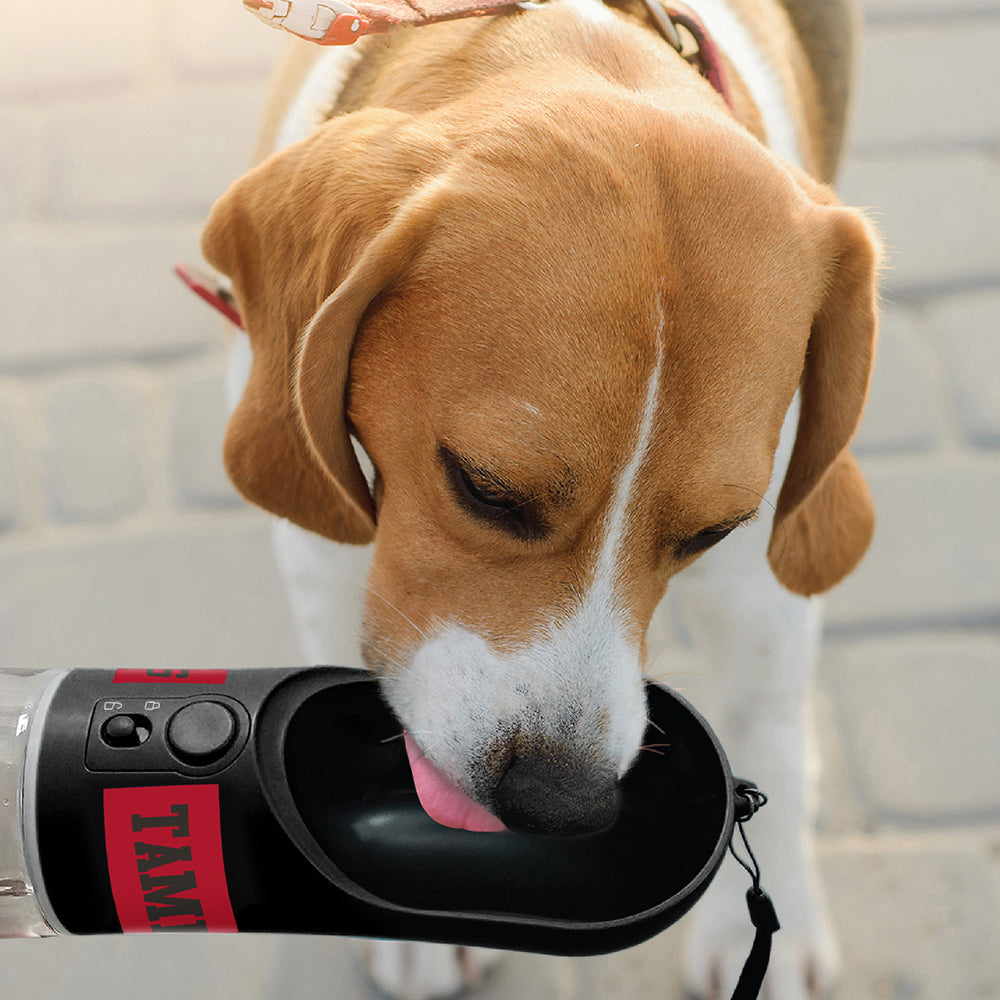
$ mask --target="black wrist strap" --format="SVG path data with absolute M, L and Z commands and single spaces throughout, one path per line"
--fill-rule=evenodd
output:
M 731 838 L 729 848 L 733 856 L 750 875 L 753 883 L 746 896 L 751 921 L 756 929 L 755 937 L 731 1000 L 758 1000 L 770 958 L 773 934 L 781 928 L 771 899 L 760 885 L 760 867 L 751 849 L 743 826 L 767 800 L 766 796 L 750 782 L 738 780 L 736 784 L 737 816 L 737 827 L 750 861 L 746 862 L 737 854 Z

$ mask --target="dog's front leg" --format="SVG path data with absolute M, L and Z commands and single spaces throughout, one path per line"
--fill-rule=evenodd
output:
M 818 651 L 821 623 L 821 603 L 789 594 L 773 577 L 762 554 L 769 525 L 757 524 L 740 532 L 671 583 L 673 607 L 683 632 L 692 645 L 699 670 L 708 673 L 707 712 L 723 743 L 735 773 L 755 781 L 768 794 L 769 802 L 746 828 L 763 873 L 763 884 L 773 899 L 783 928 L 775 938 L 765 996 L 777 1000 L 805 1000 L 821 996 L 834 978 L 835 951 L 813 862 L 813 800 L 817 773 L 810 745 L 808 691 Z M 695 909 L 687 945 L 686 978 L 694 994 L 705 999 L 730 996 L 754 936 L 744 901 L 749 877 L 728 858 L 704 901 Z
M 290 606 L 301 650 L 309 665 L 334 665 L 362 667 L 359 634 L 367 578 L 372 556 L 372 546 L 356 546 L 336 543 L 304 530 L 286 520 L 274 520 L 272 527 L 272 544 Z
M 421 942 L 372 940 L 356 942 L 358 951 L 372 980 L 385 995 L 396 1000 L 434 1000 L 451 997 L 479 984 L 486 972 L 500 957 L 503 953 L 489 949 L 454 946 Z

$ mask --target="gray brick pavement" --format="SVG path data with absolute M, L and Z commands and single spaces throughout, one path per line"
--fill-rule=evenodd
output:
M 136 513 L 146 501 L 142 464 L 145 451 L 145 417 L 139 391 L 112 378 L 74 377 L 53 385 L 46 402 L 45 415 L 46 444 L 42 457 L 44 490 L 49 518 L 60 523 L 115 521 Z
M 193 668 L 279 665 L 299 662 L 289 611 L 269 553 L 269 535 L 264 516 L 241 510 L 237 517 L 148 517 L 117 531 L 101 524 L 89 532 L 45 533 L 50 542 L 13 538 L 0 552 L 0 664 L 44 668 L 125 665 L 146 668 L 184 665 Z
M 266 519 L 236 500 L 216 463 L 224 419 L 218 387 L 225 359 L 218 319 L 169 275 L 175 259 L 196 259 L 198 231 L 207 206 L 243 166 L 264 77 L 282 41 L 227 0 L 104 0 L 99 22 L 87 6 L 57 0 L 5 8 L 0 44 L 0 665 L 263 665 L 297 660 L 290 618 L 268 552 Z M 870 404 L 856 449 L 874 489 L 880 517 L 873 551 L 857 573 L 828 598 L 830 639 L 819 672 L 815 711 L 825 767 L 820 806 L 820 858 L 845 961 L 835 1000 L 999 1000 L 1000 815 L 995 714 L 1000 676 L 1000 547 L 995 522 L 1000 483 L 1000 137 L 997 0 L 871 0 L 858 121 L 840 192 L 845 201 L 870 207 L 890 247 L 884 330 Z M 372 997 L 342 942 L 273 940 L 3 942 L 0 963 L 9 992 L 61 1000 L 105 996 L 142 973 L 147 997 Z M 680 930 L 626 954 L 574 962 L 519 955 L 485 986 L 484 999 L 675 997 Z
M 980 17 L 908 22 L 896 20 L 872 26 L 864 38 L 862 88 L 878 87 L 879 100 L 860 102 L 854 132 L 855 147 L 860 150 L 893 148 L 906 149 L 940 145 L 990 146 L 1000 140 L 1000 90 L 996 85 L 995 53 L 1000 45 L 1000 19 L 985 14 Z M 952 53 L 962 62 L 963 72 L 955 72 L 955 59 L 946 57 Z
M 0 374 L 34 374 L 48 370 L 106 365 L 125 360 L 153 362 L 211 352 L 216 370 L 222 362 L 219 353 L 220 327 L 217 317 L 181 288 L 170 272 L 175 261 L 195 258 L 198 252 L 199 225 L 193 220 L 189 223 L 157 222 L 133 226 L 28 224 L 14 227 L 0 246 L 0 299 L 4 304 L 4 334 L 0 339 Z
M 188 379 L 179 384 L 172 394 L 169 431 L 170 437 L 169 466 L 170 479 L 177 503 L 184 507 L 232 507 L 244 504 L 225 474 L 222 462 L 222 447 L 227 416 L 222 374 L 215 373 Z
M 962 148 L 938 148 L 913 150 L 890 148 L 885 150 L 859 153 L 848 162 L 839 190 L 845 201 L 870 209 L 875 221 L 885 235 L 889 254 L 884 279 L 889 297 L 903 295 L 914 296 L 995 284 L 1000 278 L 1000 228 L 995 223 L 1000 214 L 1000 184 L 994 152 L 986 149 Z
M 20 201 L 23 189 L 22 177 L 25 171 L 21 150 L 28 144 L 26 137 L 31 126 L 26 115 L 21 112 L 0 112 L 0 133 L 7 138 L 0 150 L 0 226 L 8 224 L 16 218 L 20 210 Z
M 260 30 L 262 26 L 252 18 L 234 16 L 232 4 L 208 3 L 203 0 L 172 0 L 167 11 L 164 35 L 168 61 L 176 76 L 188 83 L 198 81 L 207 84 L 231 81 L 235 75 L 258 82 L 270 71 L 285 42 L 280 31 Z
M 218 82 L 209 101 L 200 87 L 178 88 L 156 94 L 106 98 L 61 106 L 50 117 L 51 152 L 47 185 L 49 215 L 60 220 L 100 219 L 148 221 L 203 217 L 220 193 L 220 179 L 235 179 L 245 168 L 251 154 L 256 122 L 255 110 L 264 91 L 263 81 L 255 87 Z
M 7 407 L 0 400 L 0 536 L 15 529 L 21 519 L 21 477 L 18 458 L 19 445 L 11 416 Z
M 20 3 L 4 5 L 4 29 L 0 34 L 0 97 L 17 100 L 53 100 L 86 91 L 121 91 L 140 82 L 154 37 L 156 5 L 125 0 L 105 0 L 98 16 L 85 4 L 55 3 L 44 6 Z
M 996 1000 L 1000 978 L 1000 953 L 992 943 L 1000 929 L 1000 877 L 988 843 L 972 845 L 927 839 L 875 840 L 866 845 L 825 855 L 820 862 L 844 956 L 842 978 L 835 997 L 841 1000 Z
M 5 997 L 35 997 L 39 1000 L 101 997 L 107 1000 L 122 1000 L 138 991 L 144 1000 L 223 1000 L 227 998 L 266 996 L 261 990 L 277 960 L 280 938 L 264 936 L 220 936 L 211 939 L 194 935 L 135 936 L 99 939 L 66 937 L 42 941 L 0 941 L 0 964 L 4 971 Z M 136 978 L 126 983 L 117 978 L 123 969 L 135 970 Z
M 946 432 L 940 402 L 945 389 L 938 358 L 929 342 L 925 321 L 920 310 L 901 306 L 887 306 L 883 311 L 877 351 L 877 360 L 870 397 L 854 446 L 856 456 L 874 460 L 881 456 L 930 453 L 943 442 Z
M 949 379 L 949 386 L 962 437 L 972 448 L 997 449 L 1000 445 L 1000 291 L 991 289 L 982 292 L 941 300 L 930 310 L 929 325 Z
M 923 624 L 996 623 L 1000 615 L 1000 535 L 990 526 L 996 515 L 996 499 L 1000 485 L 1000 460 L 996 457 L 965 456 L 935 459 L 871 462 L 868 476 L 879 516 L 871 550 L 848 584 L 830 593 L 827 604 L 831 623 L 838 631 L 873 627 L 893 631 L 919 628 Z
M 864 0 L 863 6 L 869 26 L 880 26 L 886 23 L 898 30 L 904 30 L 908 22 L 917 21 L 924 23 L 946 21 L 984 14 L 996 14 L 998 9 L 997 0 Z M 870 95 L 874 91 L 869 89 Z
M 824 658 L 823 684 L 831 694 L 850 788 L 860 808 L 869 820 L 911 828 L 982 823 L 1000 815 L 1000 736 L 996 708 L 1000 701 L 1000 635 L 965 631 L 886 636 L 863 642 L 840 642 L 829 645 Z

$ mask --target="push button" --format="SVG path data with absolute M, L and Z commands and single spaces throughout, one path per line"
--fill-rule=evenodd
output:
M 106 745 L 115 749 L 133 748 L 141 745 L 149 738 L 152 728 L 149 719 L 141 715 L 119 714 L 110 717 L 104 723 L 101 729 L 101 738 Z
M 167 743 L 172 753 L 181 761 L 192 766 L 205 766 L 221 759 L 233 744 L 237 729 L 236 722 L 231 712 L 219 702 L 201 701 L 186 705 L 175 713 L 169 721 L 166 734 Z

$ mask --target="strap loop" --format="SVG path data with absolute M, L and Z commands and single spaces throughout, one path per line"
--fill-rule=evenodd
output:
M 747 905 L 751 921 L 756 930 L 753 943 L 731 1000 L 757 1000 L 767 971 L 771 952 L 773 934 L 781 928 L 772 900 L 760 886 L 761 876 L 760 866 L 749 844 L 744 825 L 767 801 L 767 797 L 751 782 L 736 778 L 734 788 L 736 803 L 736 824 L 750 861 L 746 862 L 737 854 L 731 837 L 729 847 L 731 854 L 750 876 L 753 884 L 746 894 Z

